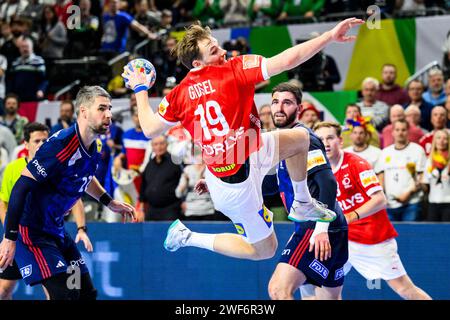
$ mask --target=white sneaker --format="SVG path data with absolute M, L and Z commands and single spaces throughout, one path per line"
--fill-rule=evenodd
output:
M 173 252 L 186 245 L 186 242 L 192 234 L 191 230 L 186 227 L 178 218 L 170 226 L 167 232 L 166 238 L 164 242 L 164 248 L 169 251 Z
M 302 202 L 295 199 L 293 203 L 288 216 L 288 219 L 297 222 L 313 221 L 326 222 L 333 222 L 336 218 L 336 213 L 326 207 L 326 205 L 320 202 L 313 198 L 311 202 Z

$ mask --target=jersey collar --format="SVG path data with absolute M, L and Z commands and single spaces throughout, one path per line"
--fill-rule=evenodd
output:
M 332 170 L 333 172 L 333 174 L 337 172 L 340 168 L 343 162 L 344 158 L 344 152 L 342 149 L 340 152 L 340 159 L 336 167 Z
M 83 152 L 89 157 L 91 157 L 91 156 L 87 150 L 86 149 L 81 138 L 80 132 L 79 131 L 78 124 L 79 123 L 75 122 L 75 129 L 77 136 L 78 139 L 80 143 L 79 144 Z

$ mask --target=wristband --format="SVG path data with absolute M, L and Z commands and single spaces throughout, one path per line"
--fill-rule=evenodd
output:
M 356 210 L 354 210 L 354 212 L 357 216 L 357 220 L 360 220 L 360 216 Z
M 108 206 L 113 199 L 106 191 L 99 199 L 98 201 L 105 206 Z
M 146 85 L 142 84 L 135 86 L 133 90 L 135 92 L 133 93 L 137 93 L 141 91 L 142 91 L 146 90 L 145 91 L 149 90 L 149 89 Z
M 87 229 L 88 231 L 87 226 L 81 226 L 77 228 L 77 231 L 83 230 L 86 234 L 87 233 Z

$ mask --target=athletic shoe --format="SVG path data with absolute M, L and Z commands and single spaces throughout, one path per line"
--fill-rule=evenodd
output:
M 167 232 L 166 238 L 164 242 L 164 248 L 169 251 L 173 252 L 186 245 L 186 241 L 188 240 L 192 233 L 178 218 L 170 226 Z
M 313 198 L 311 202 L 302 202 L 295 199 L 293 203 L 288 216 L 288 219 L 297 222 L 313 221 L 326 222 L 333 222 L 336 218 L 336 213 L 326 207 L 326 205 L 320 202 Z

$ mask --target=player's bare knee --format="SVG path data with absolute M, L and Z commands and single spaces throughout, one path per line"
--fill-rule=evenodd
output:
M 0 300 L 11 300 L 12 298 L 12 290 L 9 290 L 2 287 L 0 287 Z
M 255 261 L 265 260 L 270 259 L 275 255 L 277 248 L 277 242 L 272 241 L 267 243 L 264 247 L 255 248 L 255 251 L 251 259 Z
M 10 281 L 1 280 L 0 283 L 0 300 L 11 300 L 13 291 L 14 291 L 15 283 L 10 283 Z
M 289 299 L 292 295 L 292 291 L 291 289 L 284 286 L 279 282 L 276 280 L 272 279 L 269 284 L 268 289 L 270 299 L 275 300 L 285 300 Z

